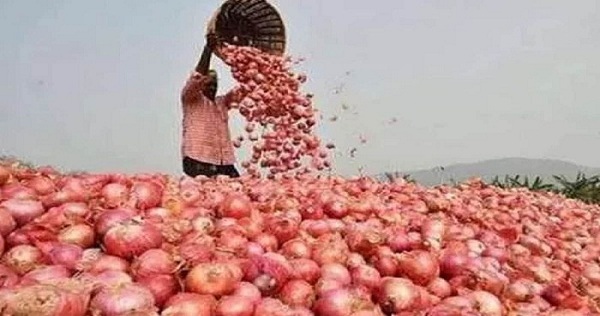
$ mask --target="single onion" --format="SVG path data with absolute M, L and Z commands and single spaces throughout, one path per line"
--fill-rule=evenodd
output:
M 134 284 L 125 284 L 118 287 L 103 288 L 99 293 L 95 295 L 90 304 L 90 311 L 95 315 L 107 315 L 114 316 L 133 311 L 151 313 L 155 312 L 156 310 L 154 298 L 151 292 L 147 289 L 140 285 Z
M 66 203 L 60 206 L 61 209 L 67 217 L 75 217 L 86 218 L 90 213 L 90 209 L 86 203 L 80 202 L 69 202 L 71 203 Z
M 74 270 L 78 267 L 77 266 L 83 255 L 83 251 L 82 248 L 76 245 L 61 243 L 54 243 L 46 254 L 50 263 L 57 265 L 62 265 L 69 269 Z
M 134 283 L 131 277 L 126 273 L 122 271 L 112 270 L 108 270 L 97 274 L 97 275 L 89 277 L 95 282 L 100 290 L 120 287 L 124 285 Z
M 418 289 L 410 280 L 399 278 L 385 277 L 375 292 L 375 298 L 383 310 L 387 314 L 398 313 L 409 310 L 419 303 L 420 297 Z
M 138 223 L 134 221 L 120 224 L 108 230 L 103 239 L 103 243 L 106 249 L 107 254 L 114 255 L 126 259 L 130 259 L 135 256 L 139 256 L 149 249 L 158 248 L 161 246 L 163 241 L 161 233 L 156 227 L 150 224 Z
M 62 279 L 69 278 L 71 275 L 70 271 L 64 266 L 56 265 L 50 266 L 43 266 L 35 269 L 29 272 L 22 277 L 20 283 L 24 285 L 28 285 L 38 283 L 43 283 L 44 281 Z
M 362 264 L 357 266 L 351 270 L 351 274 L 352 282 L 358 286 L 362 286 L 367 288 L 372 289 L 376 288 L 379 284 L 381 280 L 381 276 L 379 272 L 374 267 L 364 264 Z
M 88 272 L 96 274 L 106 271 L 121 271 L 126 272 L 129 268 L 129 263 L 122 258 L 109 255 L 103 254 L 98 258 L 89 264 L 89 268 L 86 269 Z
M 122 209 L 107 210 L 102 213 L 95 221 L 95 230 L 98 235 L 103 236 L 107 233 L 109 229 L 121 223 L 124 223 L 131 219 L 135 216 L 135 211 L 124 208 L 120 208 Z
M 401 273 L 411 279 L 415 284 L 422 285 L 426 285 L 437 277 L 438 277 L 440 271 L 437 259 L 432 253 L 420 250 L 415 250 L 410 252 L 402 253 L 398 255 L 398 268 Z
M 290 308 L 280 301 L 280 300 L 268 297 L 269 298 L 265 298 L 258 303 L 255 308 L 254 315 L 252 316 L 286 316 L 290 315 Z
M 293 239 L 284 243 L 281 248 L 281 252 L 286 258 L 290 259 L 307 258 L 311 257 L 312 250 L 310 246 L 304 241 L 300 239 Z
M 104 200 L 104 205 L 109 208 L 114 208 L 122 206 L 126 203 L 129 197 L 129 189 L 124 184 L 116 183 L 110 183 L 103 187 L 101 193 Z
M 172 256 L 162 249 L 150 249 L 135 259 L 131 265 L 131 273 L 136 278 L 147 278 L 151 276 L 163 274 L 170 274 L 175 272 L 177 265 Z
M 296 279 L 301 279 L 311 284 L 315 284 L 318 280 L 320 276 L 320 268 L 317 263 L 309 259 L 299 258 L 301 259 L 296 259 L 290 260 L 290 264 L 292 268 L 292 277 Z
M 41 202 L 33 200 L 26 200 L 10 199 L 0 203 L 0 208 L 4 208 L 5 210 L 9 212 L 19 226 L 25 225 L 27 223 L 31 221 L 35 218 L 43 214 L 45 210 Z
M 217 305 L 215 312 L 215 316 L 252 316 L 254 312 L 254 304 L 251 299 L 243 296 L 225 296 L 220 299 Z
M 173 275 L 167 274 L 160 274 L 156 275 L 150 276 L 144 278 L 138 279 L 137 283 L 147 288 L 153 294 L 156 306 L 162 307 L 165 302 L 174 295 L 180 290 L 180 286 L 177 280 Z
M 302 307 L 311 308 L 315 300 L 315 293 L 311 284 L 303 280 L 291 280 L 285 284 L 280 293 L 280 298 L 282 302 L 292 307 Z
M 11 214 L 6 208 L 2 207 L 0 207 L 0 234 L 3 238 L 7 236 L 16 229 L 17 225 L 17 223 Z
M 328 279 L 332 279 L 336 280 L 345 285 L 349 285 L 352 280 L 350 273 L 346 267 L 338 263 L 328 263 L 321 266 L 321 278 Z
M 499 316 L 504 315 L 504 310 L 502 304 L 498 298 L 492 294 L 488 292 L 482 291 L 474 291 L 468 295 L 475 301 L 475 305 L 478 312 L 483 316 Z
M 153 182 L 149 181 L 147 182 L 137 182 L 132 186 L 131 191 L 131 198 L 134 202 L 134 204 L 137 209 L 144 210 L 156 207 L 160 204 L 162 197 L 162 188 L 157 184 Z
M 236 286 L 235 290 L 232 295 L 235 296 L 240 296 L 248 298 L 254 304 L 256 304 L 261 298 L 261 294 L 258 288 L 251 283 L 247 282 L 241 282 L 236 285 Z
M 357 292 L 347 288 L 340 288 L 330 291 L 328 291 L 315 302 L 313 310 L 317 316 L 349 316 L 356 312 L 363 310 L 369 310 L 375 308 L 369 297 L 366 297 Z
M 76 245 L 82 248 L 88 248 L 94 245 L 95 241 L 95 234 L 93 228 L 85 224 L 79 224 L 63 229 L 58 235 L 58 240 L 64 243 Z
M 448 297 L 452 294 L 452 290 L 451 286 L 445 279 L 441 278 L 436 278 L 427 285 L 427 288 L 429 292 L 438 297 L 442 299 Z
M 180 293 L 170 298 L 165 304 L 165 307 L 160 316 L 214 316 L 213 312 L 216 308 L 217 302 L 212 295 L 202 295 L 194 293 Z
M 250 216 L 252 208 L 251 202 L 246 196 L 238 194 L 230 194 L 223 200 L 219 206 L 219 212 L 222 217 L 227 217 L 232 218 L 239 219 Z
M 25 185 L 30 188 L 34 190 L 37 194 L 41 195 L 40 196 L 52 193 L 56 188 L 52 180 L 46 177 L 41 176 L 37 176 L 25 182 Z
M 37 248 L 33 246 L 29 245 L 18 245 L 8 250 L 4 255 L 2 259 L 5 265 L 17 273 L 23 275 L 30 271 L 34 269 L 38 266 L 44 263 L 43 253 Z
M 235 273 L 226 264 L 212 263 L 204 263 L 196 266 L 188 273 L 185 280 L 186 290 L 200 294 L 208 294 L 216 296 L 219 296 L 231 294 L 234 290 L 237 282 L 241 281 L 241 278 L 238 279 Z

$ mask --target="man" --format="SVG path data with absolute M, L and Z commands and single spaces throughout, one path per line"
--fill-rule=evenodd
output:
M 209 70 L 210 60 L 216 41 L 214 36 L 208 36 L 202 55 L 194 71 L 188 79 L 182 91 L 181 96 L 183 115 L 182 152 L 184 173 L 191 177 L 202 175 L 209 177 L 214 177 L 218 175 L 226 175 L 232 177 L 240 177 L 234 165 L 235 163 L 234 150 L 228 125 L 230 104 L 233 100 L 232 92 L 222 96 L 217 96 L 217 73 L 213 70 Z

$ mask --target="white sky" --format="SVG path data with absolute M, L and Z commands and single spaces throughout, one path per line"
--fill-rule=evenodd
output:
M 323 121 L 320 126 L 321 136 L 338 144 L 341 153 L 334 162 L 339 173 L 354 174 L 361 165 L 368 172 L 406 170 L 510 156 L 563 159 L 585 165 L 600 166 L 600 4 L 597 0 L 457 1 L 420 1 L 272 0 L 284 16 L 288 30 L 289 54 L 308 58 L 302 66 L 310 78 L 304 91 L 316 94 L 317 105 L 326 117 L 339 114 L 338 122 Z M 180 88 L 202 49 L 205 23 L 222 1 L 210 0 L 115 0 L 93 1 L 67 0 L 40 1 L 26 0 L 0 0 L 0 154 L 13 154 L 36 163 L 55 165 L 67 170 L 116 171 L 132 172 L 147 171 L 180 172 Z M 232 83 L 227 69 L 220 67 L 223 93 Z M 353 147 L 359 148 L 353 160 L 346 153 Z M 234 119 L 232 130 L 240 131 L 240 119 Z M 335 88 L 343 84 L 342 93 L 333 94 Z M 360 133 L 369 140 L 360 145 Z M 344 102 L 351 109 L 342 112 Z M 240 160 L 248 153 L 240 152 Z

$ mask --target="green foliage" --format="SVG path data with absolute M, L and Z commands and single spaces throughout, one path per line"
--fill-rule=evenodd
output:
M 527 177 L 522 178 L 518 175 L 513 177 L 506 175 L 502 181 L 498 176 L 492 180 L 491 184 L 502 188 L 513 188 L 524 187 L 534 191 L 550 191 L 563 194 L 567 197 L 584 201 L 584 202 L 597 204 L 600 203 L 600 175 L 588 177 L 582 173 L 578 173 L 576 179 L 571 181 L 563 175 L 555 175 L 553 177 L 557 184 L 545 183 L 539 176 L 532 180 Z

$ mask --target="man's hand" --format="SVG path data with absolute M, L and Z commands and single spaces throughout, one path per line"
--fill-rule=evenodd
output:
M 219 42 L 218 37 L 215 33 L 210 33 L 206 35 L 206 39 L 207 45 L 213 52 L 215 50 Z

